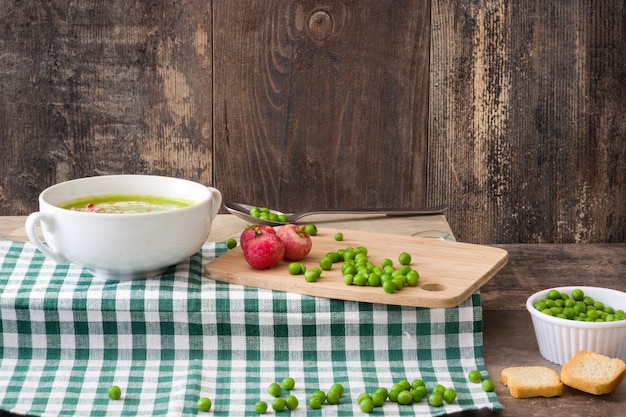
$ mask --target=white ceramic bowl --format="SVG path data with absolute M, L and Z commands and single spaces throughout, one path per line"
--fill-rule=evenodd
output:
M 526 306 L 531 316 L 541 355 L 548 360 L 560 365 L 566 362 L 580 350 L 586 350 L 616 358 L 620 358 L 626 361 L 626 320 L 610 322 L 583 322 L 550 316 L 535 309 L 534 305 L 538 300 L 547 298 L 547 294 L 550 288 L 536 293 L 527 299 Z M 626 293 L 612 289 L 582 286 L 567 286 L 553 288 L 571 295 L 573 289 L 579 288 L 587 295 L 617 310 L 619 309 L 626 310 Z
M 178 263 L 195 253 L 207 240 L 213 220 L 220 209 L 222 199 L 221 194 L 217 189 L 179 178 L 145 175 L 105 175 L 62 182 L 45 189 L 39 196 L 39 211 L 31 214 L 26 221 L 26 231 L 32 243 L 48 257 L 59 263 L 71 262 L 88 269 L 97 277 L 115 280 L 125 280 L 152 277 L 161 273 L 168 267 Z M 108 214 L 76 211 L 57 207 L 71 200 L 106 194 L 150 195 L 192 200 L 194 204 L 173 210 L 147 213 Z M 45 245 L 41 240 L 38 231 L 39 224 Z

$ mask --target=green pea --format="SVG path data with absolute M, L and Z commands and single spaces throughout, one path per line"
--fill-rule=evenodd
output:
M 343 233 L 339 232 L 334 235 L 334 239 L 337 241 L 342 241 L 344 237 Z
M 326 400 L 326 393 L 323 391 L 321 390 L 317 390 L 313 392 L 312 397 L 316 397 L 320 398 L 322 403 Z
M 383 405 L 386 400 L 386 396 L 381 392 L 377 391 L 371 395 L 371 399 L 374 406 L 375 407 L 379 407 Z
M 212 403 L 210 399 L 206 397 L 202 397 L 197 400 L 197 409 L 204 412 L 208 412 L 211 409 Z
M 424 391 L 424 390 L 418 388 L 414 388 L 410 390 L 410 392 L 414 403 L 415 401 L 416 403 L 422 401 L 424 397 L 425 399 L 426 394 Z
M 283 213 L 277 215 L 277 221 L 281 222 L 286 223 L 288 219 L 286 214 L 281 214 Z
M 371 398 L 369 398 L 362 400 L 359 404 L 360 410 L 365 413 L 369 413 L 373 412 L 374 408 L 374 406 L 373 402 Z
M 293 390 L 295 386 L 295 382 L 294 378 L 288 377 L 287 377 L 283 379 L 281 384 L 284 389 L 289 390 Z
M 389 392 L 388 399 L 392 402 L 397 402 L 397 397 L 401 391 L 401 389 L 397 389 L 392 388 Z
M 380 277 L 377 275 L 372 273 L 368 276 L 368 280 L 367 281 L 369 286 L 374 287 L 376 287 L 380 285 Z
M 290 411 L 295 410 L 298 406 L 299 402 L 297 398 L 293 395 L 289 394 L 290 395 L 286 395 L 284 399 L 287 409 L 292 410 Z
M 407 284 L 412 287 L 415 287 L 418 283 L 420 278 L 419 274 L 416 270 L 412 270 L 408 272 L 406 276 L 407 280 Z
M 288 266 L 288 272 L 292 275 L 297 275 L 302 273 L 302 267 L 301 269 L 302 264 L 298 262 L 290 262 Z
M 368 280 L 368 276 L 362 273 L 357 273 L 354 277 L 353 279 L 354 285 L 359 286 L 363 286 L 367 284 Z
M 397 384 L 405 390 L 409 390 L 411 387 L 411 385 L 408 380 L 404 379 L 397 381 Z
M 391 294 L 395 292 L 396 290 L 396 286 L 392 279 L 388 279 L 390 280 L 383 281 L 382 285 L 384 292 Z
M 326 256 L 325 256 L 320 259 L 319 264 L 322 270 L 329 270 L 332 268 L 333 262 L 331 258 Z
M 582 301 L 584 297 L 584 293 L 583 290 L 579 289 L 574 289 L 572 292 L 572 298 L 577 301 Z
M 230 238 L 226 241 L 226 245 L 229 250 L 235 248 L 237 245 L 237 240 L 234 239 L 234 238 Z
M 370 399 L 371 401 L 371 394 L 370 394 L 366 392 L 362 392 L 357 398 L 357 403 L 359 403 L 367 399 Z
M 339 262 L 339 254 L 336 252 L 327 252 L 325 256 L 331 259 L 332 262 L 335 263 Z
M 482 389 L 486 392 L 491 392 L 495 390 L 495 385 L 493 381 L 489 379 L 486 379 L 482 381 Z
M 443 397 L 441 394 L 435 393 L 431 393 L 428 398 L 428 402 L 430 406 L 439 407 L 443 405 Z
M 341 394 L 339 390 L 337 390 L 329 389 L 329 390 L 326 396 L 326 401 L 330 404 L 337 404 L 341 398 Z
M 443 395 L 443 392 L 444 394 L 446 388 L 442 385 L 441 384 L 437 384 L 433 387 L 432 392 L 433 393 Z
M 116 385 L 112 385 L 108 390 L 108 397 L 112 400 L 119 400 L 121 397 L 121 388 L 118 386 Z
M 268 408 L 268 404 L 264 401 L 257 401 L 255 404 L 255 412 L 258 414 L 265 414 Z
M 276 382 L 272 382 L 268 387 L 268 392 L 271 396 L 275 397 L 279 397 L 282 393 L 282 387 Z
M 473 370 L 469 372 L 468 377 L 469 381 L 470 381 L 474 383 L 479 383 L 482 381 L 482 377 L 480 371 L 476 370 Z
M 401 252 L 398 258 L 399 263 L 402 265 L 408 265 L 410 264 L 412 259 L 410 254 L 406 252 Z
M 443 396 L 444 401 L 447 403 L 453 403 L 456 398 L 457 394 L 455 390 L 451 388 L 446 388 L 448 389 L 445 389 Z
M 272 409 L 278 412 L 282 411 L 285 409 L 286 405 L 285 399 L 281 397 L 276 397 L 272 402 Z
M 316 282 L 319 278 L 321 275 L 321 269 L 316 267 L 314 267 L 305 271 L 304 276 L 304 277 L 307 282 Z
M 324 401 L 320 396 L 311 396 L 309 400 L 309 407 L 312 409 L 319 409 L 321 408 Z
M 406 405 L 410 404 L 413 402 L 413 398 L 412 394 L 408 391 L 406 390 L 402 390 L 404 391 L 399 392 L 396 398 L 396 400 L 399 404 Z
M 562 298 L 561 297 L 560 293 L 558 290 L 554 289 L 550 290 L 549 290 L 547 294 L 547 298 L 550 299 L 554 300 Z
M 316 225 L 312 224 L 308 224 L 305 228 L 306 233 L 310 236 L 316 236 L 318 232 Z
M 344 388 L 341 384 L 337 383 L 334 384 L 330 386 L 332 387 L 329 388 L 329 392 L 331 391 L 335 391 L 339 393 L 340 396 L 342 396 L 344 392 Z

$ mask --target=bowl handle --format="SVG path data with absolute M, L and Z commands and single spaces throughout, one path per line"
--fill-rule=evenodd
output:
M 211 219 L 214 219 L 218 213 L 221 207 L 222 201 L 222 196 L 221 192 L 217 189 L 213 187 L 207 187 L 211 193 L 212 195 L 211 205 L 211 209 L 210 213 Z
M 50 226 L 54 225 L 54 219 L 46 214 L 39 212 L 33 212 L 26 218 L 25 227 L 26 233 L 32 243 L 45 255 L 60 264 L 66 263 L 68 262 L 66 258 L 49 246 L 44 245 L 37 232 L 37 225 L 39 222 L 46 223 Z

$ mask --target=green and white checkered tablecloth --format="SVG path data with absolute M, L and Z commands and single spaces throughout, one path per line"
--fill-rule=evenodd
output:
M 272 401 L 267 389 L 270 383 L 291 375 L 297 382 L 292 394 L 299 398 L 299 407 L 288 415 L 341 416 L 363 415 L 355 399 L 364 391 L 372 392 L 380 386 L 390 387 L 397 380 L 422 378 L 430 388 L 436 383 L 457 389 L 457 400 L 442 407 L 431 407 L 424 401 L 410 406 L 388 402 L 374 412 L 379 415 L 442 415 L 463 410 L 486 408 L 501 412 L 503 408 L 495 393 L 487 393 L 466 378 L 469 371 L 477 368 L 487 377 L 482 350 L 482 309 L 478 292 L 456 308 L 442 309 L 414 308 L 332 300 L 259 289 L 218 282 L 203 277 L 203 266 L 227 249 L 223 243 L 208 243 L 196 254 L 156 279 L 117 283 L 93 279 L 88 272 L 72 265 L 59 265 L 46 258 L 29 243 L 0 241 L 0 409 L 30 416 L 136 416 L 255 415 L 254 403 L 259 400 Z M 346 390 L 339 404 L 313 410 L 306 404 L 314 389 L 327 390 L 334 382 L 343 384 Z M 196 400 L 204 396 L 211 398 L 214 406 L 208 413 L 197 411 Z M 109 400 L 107 392 L 110 385 L 120 385 L 123 395 L 119 401 Z

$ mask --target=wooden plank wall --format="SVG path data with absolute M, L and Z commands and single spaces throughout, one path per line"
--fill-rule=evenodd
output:
M 486 242 L 625 242 L 626 236 L 626 1 L 554 1 L 516 0 L 512 1 L 434 1 L 432 16 L 428 200 L 445 200 L 451 206 L 450 221 L 460 240 Z
M 480 243 L 573 242 L 625 242 L 626 227 L 626 1 L 399 0 L 314 0 L 268 1 L 264 0 L 108 1 L 8 1 L 0 2 L 0 215 L 23 215 L 37 209 L 37 194 L 48 185 L 71 178 L 112 173 L 142 173 L 179 176 L 219 187 L 227 199 L 269 205 L 287 210 L 320 207 L 450 205 L 448 219 L 459 240 Z

